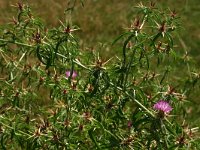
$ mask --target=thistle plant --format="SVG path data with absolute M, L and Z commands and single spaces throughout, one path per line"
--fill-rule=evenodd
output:
M 153 2 L 149 6 L 145 6 L 141 3 L 137 5 L 138 13 L 134 22 L 128 27 L 124 33 L 114 40 L 111 47 L 117 42 L 121 44 L 122 53 L 107 60 L 103 59 L 96 51 L 84 51 L 80 49 L 78 38 L 74 35 L 79 28 L 73 25 L 68 21 L 61 22 L 61 26 L 49 29 L 37 18 L 32 15 L 31 9 L 27 4 L 17 3 L 17 16 L 13 18 L 12 23 L 1 28 L 0 43 L 0 64 L 1 68 L 0 93 L 0 102 L 1 106 L 0 115 L 0 141 L 1 149 L 124 149 L 199 149 L 199 142 L 197 128 L 185 122 L 187 103 L 187 96 L 191 91 L 189 88 L 195 84 L 199 78 L 191 78 L 191 83 L 181 80 L 173 78 L 174 64 L 178 61 L 182 61 L 183 58 L 176 53 L 174 46 L 174 33 L 180 26 L 178 19 L 174 12 L 166 12 L 160 11 Z

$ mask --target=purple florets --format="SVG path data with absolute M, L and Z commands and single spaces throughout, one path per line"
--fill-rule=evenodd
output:
M 156 104 L 154 104 L 153 108 L 156 110 L 160 111 L 164 113 L 169 113 L 172 109 L 172 108 L 168 102 L 163 100 L 158 101 Z
M 78 74 L 76 73 L 78 72 L 74 71 L 72 73 L 72 79 L 76 78 Z M 66 70 L 66 77 L 69 78 L 71 73 L 72 72 L 68 70 L 67 72 Z

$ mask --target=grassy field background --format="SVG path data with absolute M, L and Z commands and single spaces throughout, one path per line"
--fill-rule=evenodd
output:
M 83 8 L 79 3 L 72 15 L 72 22 L 80 27 L 82 29 L 77 33 L 83 48 L 94 48 L 98 49 L 101 43 L 108 44 L 112 42 L 114 38 L 123 33 L 124 28 L 129 26 L 134 19 L 135 15 L 135 7 L 140 1 L 138 0 L 85 0 Z M 179 38 L 177 37 L 176 45 L 176 49 L 182 53 L 187 50 L 189 54 L 193 57 L 196 62 L 198 69 L 200 65 L 200 19 L 199 21 L 200 14 L 200 0 L 156 0 L 156 6 L 165 9 L 175 10 L 180 17 L 182 27 L 179 31 Z M 64 10 L 68 7 L 69 0 L 29 0 L 28 2 L 30 5 L 34 14 L 42 18 L 49 28 L 54 27 L 60 25 L 59 19 L 63 21 L 67 18 L 64 14 Z M 1 0 L 0 3 L 0 25 L 4 25 L 11 22 L 12 18 L 15 14 L 14 8 L 11 6 L 16 4 L 19 0 Z M 193 97 L 195 100 L 196 106 L 194 116 L 192 120 L 199 116 L 200 108 L 198 108 L 199 103 L 199 91 L 198 89 Z M 116 49 L 106 48 L 107 49 L 102 49 L 101 54 L 102 52 L 106 58 L 116 53 Z M 148 0 L 142 0 L 143 4 L 149 4 Z

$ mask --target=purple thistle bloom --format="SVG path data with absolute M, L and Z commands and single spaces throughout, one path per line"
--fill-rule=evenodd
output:
M 153 108 L 156 110 L 158 110 L 164 113 L 169 113 L 172 109 L 172 108 L 167 101 L 161 100 L 159 101 L 155 104 L 154 104 Z
M 77 73 L 78 72 L 74 71 L 72 73 L 72 79 L 76 78 L 77 77 Z M 66 70 L 66 77 L 69 78 L 71 73 L 72 72 L 68 70 L 67 72 Z
M 127 124 L 128 128 L 130 129 L 132 125 L 132 122 L 129 120 Z

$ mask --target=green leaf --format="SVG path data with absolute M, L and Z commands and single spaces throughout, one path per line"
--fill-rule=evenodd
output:
M 100 150 L 101 150 L 101 149 L 96 140 L 93 134 L 93 128 L 91 128 L 88 132 L 90 138 L 94 143 L 97 149 Z
M 126 35 L 133 34 L 130 32 L 126 32 L 122 34 L 113 41 L 112 44 L 113 45 L 124 36 Z
M 45 65 L 47 64 L 44 62 L 42 57 L 40 53 L 40 45 L 37 45 L 36 50 L 36 54 L 37 56 L 40 61 L 41 62 Z

